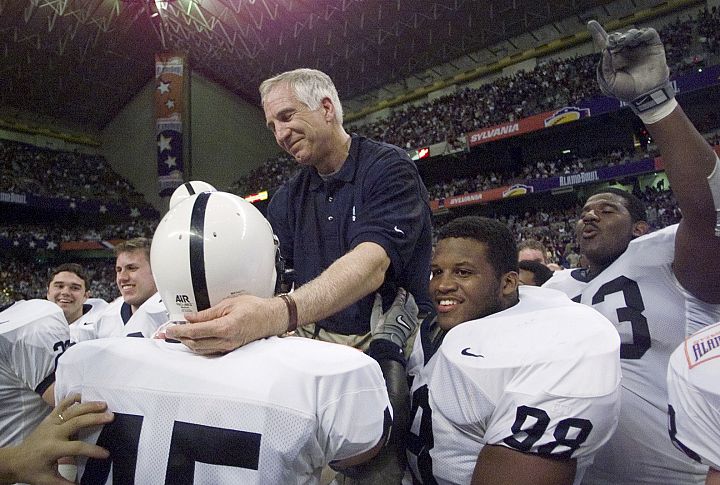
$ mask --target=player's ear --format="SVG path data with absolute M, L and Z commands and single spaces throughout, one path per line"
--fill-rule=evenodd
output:
M 510 297 L 514 296 L 517 292 L 518 286 L 520 285 L 520 281 L 518 273 L 514 271 L 510 271 L 503 274 L 501 280 L 501 291 L 503 297 Z
M 648 233 L 650 228 L 649 224 L 645 221 L 638 221 L 633 224 L 632 233 L 634 237 L 638 237 L 644 235 Z

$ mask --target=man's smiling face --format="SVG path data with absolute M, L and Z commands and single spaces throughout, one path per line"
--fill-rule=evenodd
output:
M 429 284 L 430 294 L 434 301 L 438 313 L 437 321 L 441 328 L 447 330 L 461 323 L 493 314 L 502 309 L 502 297 L 501 284 L 492 265 L 487 261 L 486 245 L 474 239 L 449 237 L 439 241 L 433 255 L 431 267 L 432 277 Z

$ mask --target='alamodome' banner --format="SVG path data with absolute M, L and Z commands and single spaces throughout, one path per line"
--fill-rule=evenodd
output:
M 160 196 L 170 196 L 176 187 L 183 183 L 183 96 L 185 57 L 175 54 L 163 53 L 155 55 L 155 64 L 156 68 L 155 109 L 158 175 Z
M 608 182 L 619 178 L 664 170 L 665 166 L 661 157 L 642 159 L 619 165 L 600 167 L 596 169 L 578 173 L 546 178 L 525 180 L 510 186 L 504 186 L 480 192 L 468 193 L 436 200 L 430 200 L 430 206 L 433 213 L 466 205 L 473 205 L 536 193 L 593 183 Z M 713 146 L 714 151 L 720 156 L 720 146 Z

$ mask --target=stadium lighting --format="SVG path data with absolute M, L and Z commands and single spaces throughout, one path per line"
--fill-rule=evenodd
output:
M 428 158 L 430 155 L 430 148 L 428 147 L 424 147 L 419 149 L 408 152 L 408 154 L 413 161 L 419 160 L 421 159 Z
M 265 190 L 258 193 L 246 196 L 244 199 L 249 202 L 254 203 L 260 201 L 267 200 L 268 198 L 268 192 L 269 191 Z

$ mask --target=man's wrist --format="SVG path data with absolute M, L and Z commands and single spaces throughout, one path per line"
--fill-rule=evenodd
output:
M 677 105 L 675 98 L 675 90 L 668 78 L 664 83 L 648 91 L 637 97 L 628 103 L 631 108 L 642 120 L 646 124 L 656 123 L 671 113 Z
M 677 101 L 673 98 L 669 100 L 669 101 L 650 110 L 642 113 L 638 113 L 638 115 L 645 125 L 653 124 L 658 122 L 671 114 L 675 109 L 678 105 Z

